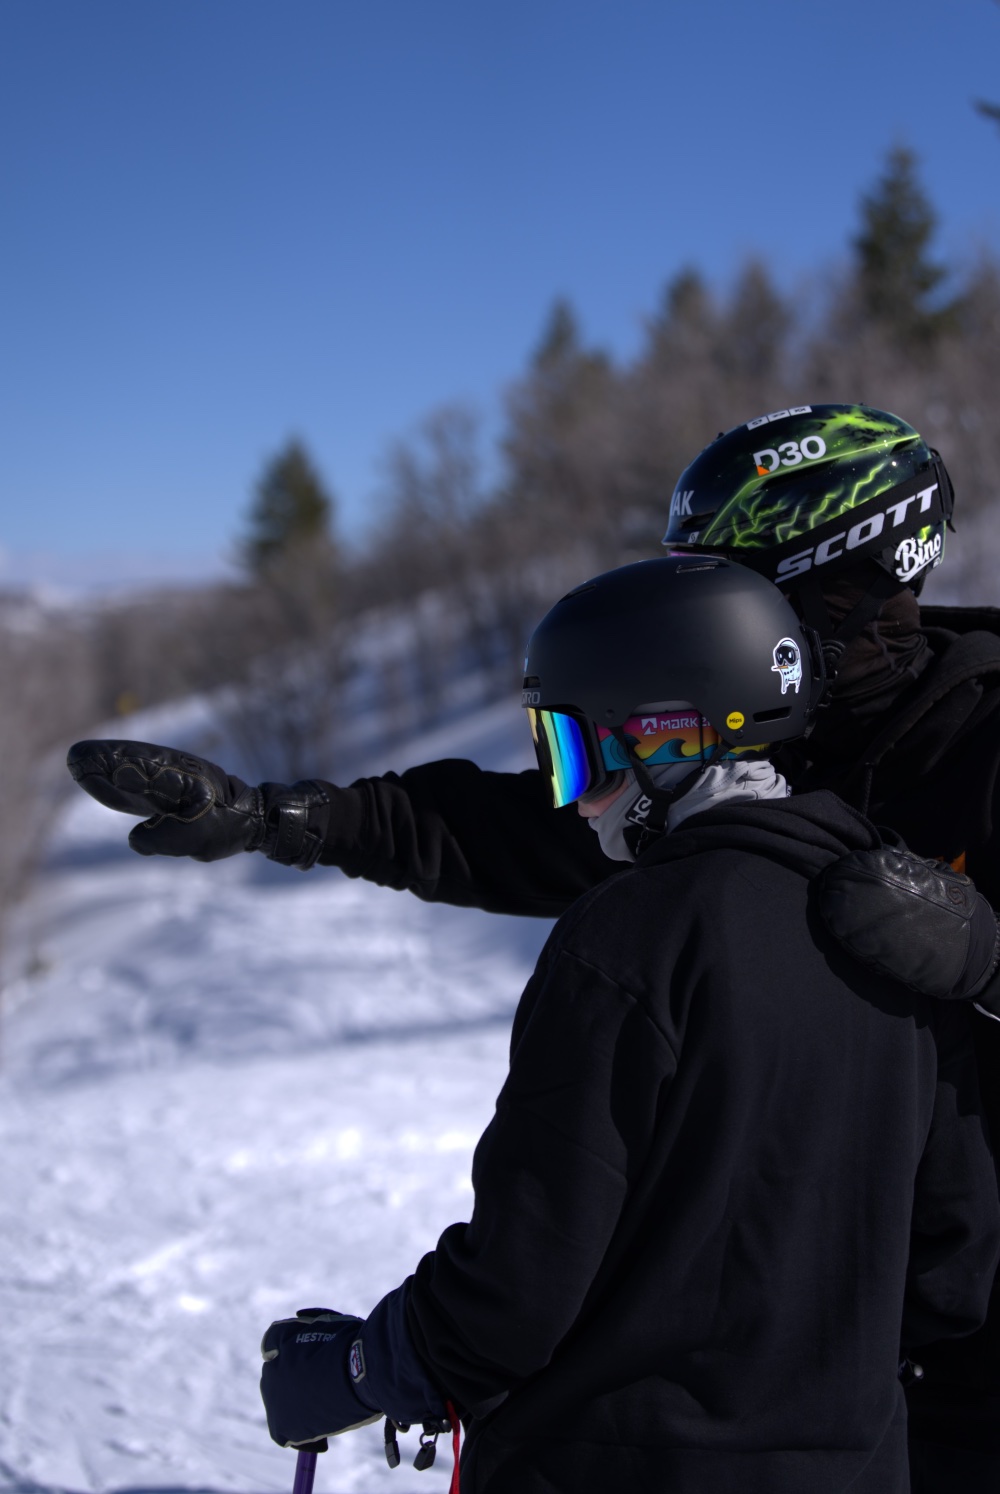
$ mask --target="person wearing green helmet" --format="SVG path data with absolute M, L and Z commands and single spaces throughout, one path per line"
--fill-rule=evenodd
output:
M 667 549 L 728 554 L 777 583 L 820 637 L 831 685 L 811 735 L 779 752 L 777 765 L 796 792 L 828 787 L 901 836 L 912 851 L 967 871 L 994 907 L 1000 906 L 1000 786 L 1000 611 L 990 608 L 919 608 L 918 594 L 929 571 L 941 563 L 955 499 L 943 462 L 916 430 L 898 417 L 865 405 L 794 405 L 753 418 L 716 438 L 686 468 L 665 506 Z M 135 851 L 212 860 L 250 849 L 302 870 L 323 863 L 422 898 L 501 913 L 558 917 L 580 896 L 619 870 L 585 820 L 568 809 L 553 809 L 541 772 L 491 773 L 454 758 L 339 786 L 320 781 L 250 787 L 185 752 L 147 744 L 87 741 L 70 750 L 70 768 L 82 786 L 115 807 L 148 817 L 128 837 Z M 913 1494 L 1000 1489 L 1000 1293 L 995 1289 L 989 1319 L 977 1335 L 926 1352 L 924 1379 L 910 1391 Z M 1000 1023 L 970 1009 L 984 1096 L 994 1134 L 1000 1134 Z

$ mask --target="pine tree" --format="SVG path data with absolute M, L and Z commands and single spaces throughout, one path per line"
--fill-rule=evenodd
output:
M 648 358 L 653 365 L 666 368 L 713 357 L 718 349 L 719 319 L 713 298 L 700 272 L 692 267 L 686 267 L 674 276 L 665 287 L 657 313 L 647 321 Z
M 856 255 L 855 286 L 862 313 L 884 328 L 902 344 L 927 344 L 954 324 L 958 305 L 942 301 L 939 294 L 948 271 L 929 257 L 929 246 L 936 229 L 936 214 L 919 181 L 914 153 L 898 145 L 889 154 L 884 171 L 871 192 L 861 200 L 862 231 L 853 242 Z
M 247 531 L 240 544 L 241 559 L 254 574 L 261 575 L 294 550 L 307 547 L 315 553 L 332 551 L 331 525 L 334 503 L 306 449 L 300 441 L 293 439 L 266 465 L 256 485 L 254 499 L 249 511 Z
M 1000 125 L 1000 105 L 986 101 L 979 100 L 975 102 L 974 107 L 982 116 L 989 119 L 995 124 Z
M 785 361 L 786 346 L 792 324 L 792 311 L 779 293 L 765 264 L 753 258 L 744 266 L 737 280 L 721 326 L 720 360 L 727 371 L 755 382 L 777 379 Z
M 588 418 L 606 397 L 611 371 L 608 359 L 601 350 L 590 350 L 583 346 L 576 314 L 568 301 L 559 297 L 553 304 L 531 358 L 528 374 L 514 392 L 513 403 L 545 427 L 549 438 L 556 441 L 564 438 Z
M 575 313 L 570 303 L 563 298 L 557 298 L 552 306 L 546 323 L 532 358 L 533 367 L 541 373 L 564 367 L 578 358 L 581 351 L 579 328 Z

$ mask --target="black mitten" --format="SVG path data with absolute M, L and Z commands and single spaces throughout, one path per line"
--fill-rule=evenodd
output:
M 928 996 L 958 999 L 980 998 L 1000 963 L 1000 931 L 995 913 L 967 876 L 957 873 L 945 863 L 919 857 L 896 847 L 884 846 L 876 850 L 852 852 L 828 866 L 815 882 L 817 908 L 830 931 L 855 960 Z
M 329 816 L 328 787 L 319 781 L 306 781 L 289 786 L 267 783 L 252 787 L 202 757 L 167 747 L 128 740 L 90 740 L 77 743 L 68 752 L 67 767 L 80 786 L 107 807 L 144 818 L 129 834 L 130 848 L 143 855 L 187 856 L 206 863 L 243 851 L 260 850 L 272 860 L 306 869 L 314 864 L 322 847 Z

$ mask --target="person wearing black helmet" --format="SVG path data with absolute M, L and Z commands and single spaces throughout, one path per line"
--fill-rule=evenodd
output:
M 995 908 L 1000 906 L 1000 620 L 997 608 L 920 608 L 917 596 L 928 572 L 943 561 L 954 496 L 942 461 L 913 428 L 893 414 L 857 405 L 799 405 L 755 417 L 716 439 L 688 466 L 665 505 L 667 547 L 678 552 L 722 551 L 774 579 L 821 635 L 833 684 L 807 741 L 787 744 L 777 756 L 781 772 L 797 791 L 828 786 L 901 835 L 914 852 L 966 869 Z M 136 851 L 212 860 L 251 848 L 293 867 L 327 864 L 422 898 L 503 913 L 555 916 L 619 869 L 579 815 L 551 807 L 541 773 L 487 773 L 468 761 L 445 760 L 340 786 L 318 781 L 252 788 L 184 752 L 148 744 L 87 741 L 70 750 L 70 766 L 81 785 L 115 807 L 147 818 L 129 836 Z M 961 1462 L 964 1494 L 1000 1489 L 1000 1290 L 986 1326 L 977 1336 L 927 1353 L 927 1375 L 911 1394 L 916 1494 L 947 1494 Z M 992 1130 L 1000 1136 L 1000 1024 L 975 1011 L 970 1016 Z
M 333 1312 L 283 1320 L 266 1330 L 261 1386 L 273 1438 L 297 1446 L 385 1415 L 402 1424 L 462 1412 L 467 1434 L 460 1479 L 463 1494 L 600 1494 L 607 1490 L 790 1494 L 907 1494 L 906 1410 L 900 1372 L 928 1341 L 973 1330 L 983 1316 L 1000 1246 L 1000 1220 L 964 1010 L 933 1002 L 846 959 L 813 909 L 813 884 L 844 857 L 878 850 L 880 833 L 827 790 L 791 797 L 762 745 L 801 738 L 814 718 L 824 675 L 819 643 L 769 581 L 722 557 L 671 557 L 620 568 L 576 588 L 550 610 L 529 641 L 523 699 L 550 801 L 601 826 L 620 872 L 581 899 L 555 926 L 515 1014 L 509 1074 L 474 1159 L 475 1208 L 365 1320 Z

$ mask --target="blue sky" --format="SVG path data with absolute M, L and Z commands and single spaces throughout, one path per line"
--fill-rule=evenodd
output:
M 1000 99 L 1000 7 L 991 0 L 840 0 L 832 7 L 787 0 L 615 0 L 86 0 L 2 0 L 0 25 L 0 579 L 91 580 L 208 573 L 230 551 L 260 465 L 293 433 L 303 437 L 339 498 L 342 523 L 355 533 L 371 515 L 382 453 L 439 403 L 470 400 L 495 432 L 503 387 L 522 370 L 555 295 L 573 300 L 588 339 L 626 358 L 669 277 L 693 263 L 723 286 L 748 253 L 763 254 L 789 286 L 843 256 L 857 220 L 857 202 L 897 140 L 914 147 L 942 224 L 938 252 L 960 264 L 984 244 L 1000 248 L 1000 131 L 972 111 L 974 97 Z

